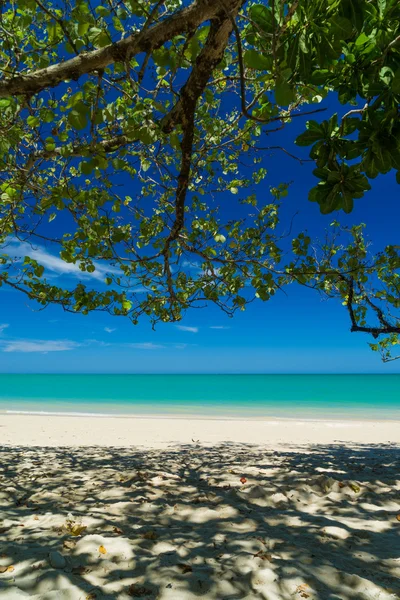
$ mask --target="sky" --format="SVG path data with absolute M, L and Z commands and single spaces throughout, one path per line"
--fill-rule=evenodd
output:
M 336 300 L 323 300 L 317 293 L 294 284 L 265 304 L 259 301 L 249 305 L 245 312 L 239 312 L 231 319 L 214 306 L 189 311 L 180 323 L 158 324 L 154 332 L 146 319 L 135 326 L 126 319 L 97 312 L 87 316 L 64 313 L 60 307 L 49 307 L 43 310 L 25 297 L 3 286 L 0 290 L 0 373 L 400 373 L 400 361 L 383 364 L 378 354 L 370 351 L 368 335 L 351 333 L 347 311 Z M 269 187 L 284 182 L 293 182 L 282 206 L 282 220 L 288 224 L 295 213 L 294 231 L 308 230 L 311 235 L 322 235 L 336 217 L 344 226 L 364 222 L 367 226 L 366 233 L 373 243 L 373 250 L 377 251 L 389 243 L 399 243 L 398 226 L 400 216 L 399 191 L 394 172 L 373 181 L 371 191 L 362 199 L 355 201 L 355 209 L 351 215 L 340 214 L 320 215 L 318 206 L 307 200 L 308 190 L 316 183 L 309 163 L 302 164 L 281 153 L 265 152 L 262 165 L 268 169 L 268 176 L 257 192 L 259 197 L 268 196 Z M 48 269 L 52 277 L 72 283 L 82 276 L 77 267 L 66 264 L 44 247 L 38 246 L 35 258 Z M 293 139 L 304 130 L 306 118 L 297 118 L 285 130 L 269 136 L 266 145 L 283 145 L 289 150 L 299 151 L 293 144 Z M 324 102 L 330 109 L 319 118 L 328 118 L 333 109 L 344 110 L 331 99 Z M 98 271 L 85 277 L 103 279 L 106 272 Z M 26 250 L 20 245 L 14 249 L 24 255 Z M 228 209 L 224 208 L 221 216 L 229 217 Z

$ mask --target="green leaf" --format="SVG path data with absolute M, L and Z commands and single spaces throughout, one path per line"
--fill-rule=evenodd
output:
M 296 97 L 294 88 L 286 81 L 280 80 L 277 84 L 275 88 L 275 96 L 277 104 L 281 106 L 286 106 L 295 100 L 295 96 Z
M 272 57 L 263 55 L 255 50 L 247 50 L 244 55 L 244 61 L 247 66 L 254 69 L 261 70 L 270 70 L 272 66 Z
M 268 33 L 272 32 L 273 26 L 273 19 L 271 9 L 263 5 L 254 5 L 250 8 L 249 15 L 251 20 L 255 22 L 257 26 L 265 32 Z
M 310 190 L 308 197 L 309 201 L 316 202 L 320 203 L 325 201 L 331 189 L 331 187 L 326 185 L 325 183 L 319 183 L 319 184 Z
M 45 150 L 49 152 L 51 152 L 55 150 L 56 146 L 54 139 L 51 137 L 47 137 L 45 141 Z
M 344 121 L 343 126 L 343 135 L 345 136 L 349 135 L 355 131 L 358 127 L 360 122 L 360 119 L 351 117 L 347 117 Z
M 93 161 L 90 161 L 86 162 L 81 162 L 80 165 L 80 171 L 85 175 L 89 175 L 93 172 L 94 166 L 94 165 Z
M 77 30 L 79 35 L 82 36 L 86 34 L 90 26 L 91 25 L 87 22 L 82 21 L 78 23 L 78 25 Z
M 143 127 L 139 129 L 138 134 L 138 139 L 144 143 L 144 144 L 148 145 L 155 142 L 154 135 L 152 131 L 147 127 Z
M 316 85 L 324 85 L 327 81 L 332 75 L 331 71 L 328 69 L 316 69 L 311 75 L 311 82 Z
M 320 140 L 324 138 L 324 133 L 320 130 L 308 130 L 296 137 L 295 143 L 299 146 L 307 146 L 311 145 Z
M 30 116 L 27 117 L 27 124 L 31 127 L 38 127 L 40 124 L 40 120 L 38 117 L 30 115 Z
M 342 17 L 338 15 L 333 15 L 329 20 L 331 27 L 333 35 L 338 36 L 340 39 L 345 41 L 351 37 L 353 30 L 353 26 L 349 19 Z
M 398 93 L 400 96 L 400 67 L 395 71 L 391 84 L 391 88 L 393 93 L 397 95 Z
M 342 193 L 343 209 L 346 213 L 350 213 L 353 209 L 354 204 L 352 195 L 349 191 L 345 191 Z
M 216 234 L 214 237 L 214 240 L 218 243 L 224 243 L 226 241 L 226 237 L 224 235 L 220 234 Z
M 72 109 L 68 115 L 68 120 L 70 124 L 74 129 L 81 130 L 85 128 L 87 124 L 87 119 L 86 114 L 75 109 Z

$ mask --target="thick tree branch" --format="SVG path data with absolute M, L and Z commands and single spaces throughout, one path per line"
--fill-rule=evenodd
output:
M 232 28 L 231 20 L 225 18 L 212 23 L 206 43 L 198 58 L 190 76 L 181 90 L 180 99 L 162 125 L 164 131 L 171 131 L 176 124 L 178 119 L 182 124 L 183 134 L 181 145 L 182 156 L 175 203 L 175 219 L 169 235 L 166 240 L 163 251 L 164 259 L 164 269 L 167 279 L 167 284 L 171 298 L 175 301 L 175 295 L 172 284 L 169 260 L 171 243 L 177 239 L 184 225 L 185 202 L 189 184 L 193 150 L 196 105 L 199 98 L 203 92 L 215 68 L 222 59 Z
M 125 62 L 133 56 L 142 52 L 148 53 L 160 47 L 167 41 L 180 34 L 197 29 L 201 24 L 216 17 L 220 10 L 219 4 L 213 0 L 197 0 L 189 6 L 182 9 L 170 17 L 140 32 L 135 33 L 120 41 L 90 52 L 84 52 L 73 58 L 27 74 L 0 81 L 0 97 L 7 97 L 17 95 L 33 95 L 46 88 L 57 86 L 60 82 L 71 79 L 76 80 L 83 75 L 105 68 L 116 61 Z M 231 7 L 238 6 L 238 0 L 225 0 Z
M 161 123 L 162 130 L 167 133 L 172 131 L 176 126 L 181 123 L 183 112 L 183 106 L 187 99 L 194 98 L 198 99 L 203 92 L 215 68 L 222 59 L 232 31 L 232 22 L 228 19 L 224 19 L 220 25 L 216 25 L 211 27 L 206 43 L 199 55 L 195 64 L 187 81 L 180 91 L 180 97 L 178 101 L 169 113 L 164 118 Z M 231 1 L 230 3 L 234 8 L 235 16 L 244 0 Z

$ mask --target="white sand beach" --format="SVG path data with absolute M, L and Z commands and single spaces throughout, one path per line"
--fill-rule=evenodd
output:
M 108 418 L 0 415 L 0 498 L 1 504 L 0 599 L 82 600 L 143 598 L 149 600 L 240 600 L 394 600 L 400 598 L 400 424 L 396 422 L 189 419 L 169 418 Z
M 29 414 L 0 414 L 0 444 L 44 446 L 142 446 L 154 448 L 164 448 L 170 445 L 191 443 L 195 440 L 203 444 L 212 444 L 224 442 L 238 442 L 264 444 L 274 447 L 278 444 L 298 446 L 300 444 L 328 444 L 336 442 L 383 443 L 400 443 L 400 421 L 344 420 L 317 420 L 246 418 L 217 418 L 150 416 L 95 417 L 91 416 L 61 416 Z

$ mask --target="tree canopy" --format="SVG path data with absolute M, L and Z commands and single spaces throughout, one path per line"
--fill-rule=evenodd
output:
M 371 345 L 387 360 L 400 332 L 399 246 L 391 245 L 372 255 L 361 225 L 346 230 L 335 220 L 326 239 L 319 243 L 304 232 L 287 239 L 279 228 L 279 205 L 289 191 L 289 181 L 267 190 L 267 170 L 260 164 L 264 153 L 274 148 L 286 160 L 304 160 L 304 147 L 310 147 L 308 160 L 314 161 L 316 182 L 308 197 L 323 214 L 352 211 L 354 201 L 361 202 L 377 176 L 395 170 L 400 184 L 400 5 L 397 0 L 128 0 L 42 0 L 20 0 L 0 4 L 0 126 L 1 258 L 0 284 L 20 291 L 42 305 L 57 303 L 68 311 L 85 313 L 98 309 L 130 318 L 134 324 L 144 314 L 154 322 L 179 320 L 187 309 L 213 302 L 230 315 L 256 299 L 266 300 L 293 281 L 340 299 L 349 314 L 351 330 L 371 334 L 375 339 Z M 89 285 L 86 278 L 71 286 L 53 282 L 35 251 L 35 244 L 46 245 L 67 264 L 78 265 L 83 274 L 105 274 Z M 304 130 L 296 139 L 301 158 L 281 146 L 268 147 L 267 136 L 288 126 L 294 119 L 302 121 Z M 344 106 L 343 115 L 327 114 L 321 103 L 330 93 Z M 230 197 L 230 220 L 222 220 L 220 208 Z M 26 256 L 15 255 L 15 240 L 23 242 Z

